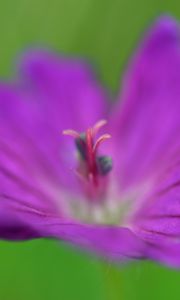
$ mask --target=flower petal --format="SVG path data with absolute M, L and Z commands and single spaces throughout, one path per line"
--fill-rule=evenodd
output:
M 169 166 L 165 169 L 159 178 L 156 182 L 150 194 L 145 199 L 137 213 L 136 218 L 135 218 L 139 228 L 141 230 L 148 236 L 152 235 L 163 238 L 163 237 L 167 237 L 171 239 L 175 239 L 180 238 L 180 164 L 179 155 L 175 158 L 175 154 L 174 157 L 171 157 L 171 162 L 169 159 Z
M 38 57 L 34 54 L 25 61 L 26 65 L 25 76 L 29 73 L 32 75 L 31 80 L 24 76 L 24 82 L 20 81 L 13 84 L 0 84 L 0 200 L 2 207 L 1 214 L 7 217 L 1 217 L 0 228 L 0 237 L 6 236 L 11 238 L 12 227 L 7 224 L 13 224 L 14 228 L 24 228 L 24 233 L 17 234 L 17 239 L 28 235 L 26 231 L 30 232 L 30 228 L 32 228 L 32 234 L 35 236 L 32 219 L 34 215 L 38 214 L 58 216 L 62 221 L 68 214 L 65 193 L 71 193 L 76 197 L 77 187 L 76 178 L 73 172 L 70 168 L 74 167 L 75 161 L 74 153 L 75 149 L 74 141 L 62 135 L 62 130 L 71 127 L 74 129 L 84 129 L 87 124 L 93 124 L 97 119 L 102 118 L 101 114 L 105 107 L 104 102 L 102 89 L 98 87 L 86 68 L 83 64 L 69 60 L 55 58 L 52 54 L 38 53 Z M 27 219 L 22 217 L 20 213 L 16 215 L 16 211 L 22 211 L 24 210 L 29 212 Z M 6 230 L 6 227 L 11 229 L 9 235 Z M 14 205 L 19 208 L 14 210 Z M 15 234 L 11 239 L 16 239 Z
M 17 214 L 17 213 L 16 209 L 9 206 L 7 202 L 1 201 L 0 206 L 0 237 L 1 239 L 18 241 L 16 240 L 24 240 L 41 237 L 41 236 L 34 224 L 30 222 L 30 218 L 26 216 L 24 219 L 22 214 Z
M 147 256 L 149 259 L 157 261 L 170 267 L 176 268 L 180 268 L 180 243 L 178 242 L 171 243 L 167 240 L 165 241 L 161 241 L 157 242 L 153 241 L 154 242 L 148 241 L 147 242 L 147 250 L 146 252 Z
M 64 235 L 63 239 L 74 244 L 82 247 L 89 251 L 95 252 L 97 254 L 107 259 L 119 261 L 125 261 L 133 259 L 143 259 L 144 244 L 141 240 L 136 237 L 130 230 L 126 228 L 122 228 L 100 227 L 77 226 L 71 225 L 73 226 L 67 226 L 59 228 L 60 230 L 60 235 Z
M 51 154 L 51 159 L 56 167 L 59 162 L 59 172 L 61 169 L 61 180 L 66 187 L 73 186 L 75 181 L 75 177 L 72 171 L 76 166 L 76 153 L 74 140 L 70 137 L 65 136 L 61 133 L 67 129 L 72 129 L 81 132 L 85 131 L 88 127 L 93 125 L 99 120 L 106 117 L 107 111 L 106 93 L 102 87 L 97 82 L 92 73 L 89 66 L 82 61 L 69 58 L 61 57 L 47 51 L 32 51 L 26 54 L 20 65 L 21 75 L 24 75 L 21 79 L 21 84 L 24 83 L 25 92 L 30 94 L 33 101 L 39 104 L 40 117 L 44 119 L 48 126 L 48 130 L 44 128 L 43 132 L 48 135 L 49 147 L 54 150 Z
M 180 131 L 180 120 L 179 116 L 180 106 L 180 66 L 179 27 L 173 19 L 166 17 L 159 19 L 148 33 L 138 52 L 132 62 L 125 80 L 121 97 L 122 101 L 115 110 L 113 118 L 115 120 L 112 128 L 114 140 L 117 141 L 115 158 L 117 161 L 116 165 L 119 172 L 119 176 L 124 185 L 132 184 L 142 179 L 147 178 L 154 169 L 163 164 L 167 153 L 174 144 Z
M 26 84 L 30 85 L 31 90 L 34 94 L 35 99 L 43 102 L 43 106 L 48 120 L 53 118 L 53 125 L 57 127 L 58 131 L 70 128 L 79 131 L 85 131 L 87 128 L 106 116 L 107 104 L 105 101 L 106 95 L 104 90 L 96 80 L 89 66 L 83 61 L 59 56 L 47 51 L 40 50 L 38 51 L 32 51 L 26 54 L 20 66 L 21 73 Z
M 56 170 L 51 162 L 51 147 L 49 150 L 49 157 L 47 154 L 48 152 L 44 150 L 48 145 L 48 143 L 43 143 L 47 140 L 46 132 L 42 132 L 48 128 L 43 126 L 38 114 L 39 113 L 32 102 L 28 102 L 26 98 L 21 96 L 21 94 L 17 88 L 10 86 L 0 85 L 0 102 L 1 106 L 0 115 L 0 190 L 1 202 L 5 201 L 3 197 L 22 199 L 26 203 L 36 207 L 46 208 L 54 210 L 54 208 L 57 204 L 53 203 L 53 201 L 57 192 L 55 194 L 55 188 L 60 179 Z M 54 188 L 54 194 L 51 192 Z
M 143 204 L 135 216 L 133 222 L 133 229 L 139 237 L 146 241 L 148 244 L 150 258 L 157 259 L 162 262 L 167 261 L 167 264 L 171 264 L 174 266 L 180 267 L 180 159 L 179 161 L 180 146 L 177 150 L 176 155 L 174 153 L 167 163 L 168 165 L 156 182 L 149 196 L 144 200 Z
M 139 259 L 144 258 L 146 249 L 145 243 L 134 234 L 128 228 L 108 226 L 103 226 L 83 224 L 73 223 L 69 222 L 64 222 L 64 223 L 52 218 L 47 221 L 46 226 L 46 230 L 43 229 L 44 224 L 42 224 L 42 230 L 47 236 L 57 238 L 78 247 L 107 259 L 118 261 L 125 261 L 133 259 Z
M 47 209 L 46 210 L 34 205 L 26 200 L 17 198 L 10 195 L 11 196 L 5 195 L 1 195 L 0 212 L 0 238 L 8 240 L 22 240 L 42 237 L 55 238 L 61 240 L 92 253 L 94 253 L 102 257 L 111 261 L 127 261 L 133 259 L 138 259 L 145 258 L 145 251 L 146 247 L 145 243 L 134 234 L 127 228 L 116 227 L 112 226 L 100 226 L 75 223 L 65 218 Z

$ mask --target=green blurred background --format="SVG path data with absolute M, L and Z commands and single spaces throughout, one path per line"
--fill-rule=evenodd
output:
M 17 56 L 30 46 L 45 46 L 67 54 L 85 57 L 96 65 L 101 79 L 113 91 L 117 90 L 122 73 L 130 55 L 146 27 L 160 14 L 170 14 L 180 19 L 180 2 L 152 0 L 146 1 L 132 0 L 28 0 L 0 0 L 0 72 L 3 77 L 9 76 L 12 72 L 12 67 Z M 136 299 L 180 299 L 180 272 L 173 270 L 148 262 L 134 263 L 118 270 L 111 270 L 111 266 L 103 265 L 92 257 L 75 251 L 64 245 L 53 241 L 43 240 L 24 243 L 12 243 L 0 242 L 0 300 L 7 300 L 14 299 L 21 300 L 36 299 L 41 300 L 52 299 L 71 300 Z M 108 295 L 108 284 L 109 280 L 119 286 L 119 295 Z

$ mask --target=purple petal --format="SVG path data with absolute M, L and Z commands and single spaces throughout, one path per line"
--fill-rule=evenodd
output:
M 149 259 L 157 261 L 170 267 L 179 268 L 180 268 L 180 245 L 179 241 L 172 243 L 170 243 L 167 239 L 166 241 L 162 241 L 156 242 L 147 241 L 147 250 L 146 252 L 147 256 Z
M 30 100 L 28 103 L 28 97 L 23 97 L 18 89 L 14 87 L 0 85 L 0 102 L 1 106 L 0 117 L 0 188 L 1 202 L 6 202 L 5 198 L 14 199 L 23 199 L 24 203 L 30 204 L 36 208 L 38 207 L 54 211 L 57 204 L 55 201 L 55 193 L 50 193 L 50 189 L 55 188 L 60 181 L 60 177 L 51 160 L 52 152 L 52 147 L 47 148 L 52 140 L 47 141 L 48 134 L 42 130 L 48 131 L 47 125 L 45 127 L 40 117 L 39 112 L 34 104 Z
M 42 117 L 47 128 L 42 128 L 40 135 L 45 135 L 45 140 L 44 144 L 48 142 L 48 149 L 52 149 L 51 154 L 46 154 L 51 158 L 55 169 L 59 162 L 58 172 L 61 172 L 61 181 L 68 187 L 74 185 L 74 175 L 72 169 L 76 166 L 74 143 L 73 138 L 62 135 L 62 131 L 66 129 L 73 129 L 82 132 L 102 118 L 106 118 L 107 112 L 107 103 L 105 100 L 106 96 L 105 92 L 95 79 L 89 67 L 82 61 L 62 57 L 46 51 L 32 51 L 25 56 L 20 66 L 25 92 L 29 94 L 35 103 L 38 103 L 41 119 Z
M 21 64 L 21 68 L 20 69 L 26 84 L 30 85 L 31 91 L 36 100 L 43 103 L 43 105 L 47 119 L 53 118 L 53 125 L 56 125 L 58 130 L 63 130 L 69 128 L 79 131 L 83 131 L 87 129 L 87 127 L 91 126 L 100 119 L 106 117 L 107 104 L 104 100 L 106 96 L 105 92 L 95 79 L 89 66 L 82 61 L 58 56 L 53 53 L 48 52 L 44 50 L 45 51 L 33 51 L 27 54 Z
M 58 58 L 46 53 L 35 53 L 25 60 L 26 68 L 23 72 L 27 75 L 31 71 L 32 78 L 25 78 L 24 82 L 19 84 L 0 84 L 0 91 L 0 190 L 1 214 L 6 216 L 6 218 L 1 218 L 0 227 L 0 237 L 8 236 L 9 228 L 13 228 L 6 223 L 16 224 L 18 228 L 24 228 L 24 233 L 17 234 L 18 238 L 28 235 L 26 231 L 30 232 L 30 227 L 34 233 L 34 226 L 32 220 L 34 215 L 39 214 L 45 216 L 54 215 L 64 220 L 64 208 L 65 202 L 64 191 L 74 194 L 77 190 L 75 175 L 70 168 L 74 166 L 75 162 L 74 151 L 74 141 L 70 138 L 62 136 L 62 130 L 69 128 L 84 130 L 87 124 L 89 126 L 102 117 L 105 107 L 102 89 L 97 85 L 84 64 L 68 60 Z M 29 217 L 21 219 L 21 213 L 16 216 L 16 211 L 22 211 L 24 210 L 29 212 Z M 9 232 L 9 238 L 16 239 Z M 33 233 L 32 236 L 37 235 Z
M 149 196 L 145 199 L 143 204 L 135 216 L 133 222 L 133 229 L 140 238 L 147 242 L 148 248 L 148 254 L 149 258 L 158 260 L 159 261 L 176 267 L 180 267 L 180 172 L 179 147 L 176 153 L 173 154 L 166 163 L 166 168 L 164 168 L 163 172 L 156 182 Z
M 128 229 L 116 226 L 102 226 L 90 225 L 75 223 L 47 210 L 43 210 L 35 207 L 36 206 L 29 204 L 25 199 L 24 204 L 21 199 L 13 198 L 9 198 L 7 197 L 1 198 L 0 213 L 0 238 L 11 240 L 22 240 L 43 237 L 56 238 L 64 241 L 77 247 L 93 253 L 111 261 L 120 261 L 118 262 L 127 261 L 133 259 L 141 259 L 146 257 L 146 244 Z
M 137 259 L 144 258 L 146 249 L 145 243 L 135 235 L 132 231 L 127 228 L 120 227 L 114 226 L 101 226 L 95 225 L 81 224 L 69 222 L 61 222 L 57 219 L 49 218 L 45 224 L 44 219 L 42 225 L 42 231 L 45 236 L 53 237 L 64 241 L 88 251 L 94 253 L 107 259 L 118 261 L 126 261 L 132 259 Z
M 180 106 L 180 68 L 179 27 L 174 20 L 165 17 L 158 20 L 152 29 L 147 34 L 145 39 L 133 60 L 126 76 L 121 97 L 122 101 L 116 109 L 112 119 L 115 119 L 112 130 L 114 139 L 116 143 L 116 152 L 115 156 L 117 169 L 119 170 L 119 176 L 124 185 L 131 184 L 148 177 L 153 172 L 157 172 L 158 168 L 163 165 L 166 157 L 176 141 L 180 131 L 180 120 L 179 116 Z
M 180 161 L 178 156 L 173 155 L 169 161 L 168 166 L 164 171 L 156 182 L 152 190 L 150 195 L 145 199 L 144 198 L 144 203 L 135 218 L 135 223 L 138 228 L 138 231 L 146 237 L 152 237 L 156 240 L 163 239 L 176 240 L 180 238 Z
M 30 222 L 30 218 L 27 218 L 27 214 L 25 219 L 24 217 L 23 219 L 23 214 L 17 214 L 17 208 L 13 207 L 6 202 L 2 201 L 1 200 L 0 209 L 0 237 L 1 239 L 12 240 L 16 241 L 19 240 L 24 240 L 41 237 L 42 236 L 38 231 L 38 230 L 34 224 Z
M 145 248 L 145 244 L 132 233 L 129 229 L 125 228 L 107 226 L 107 227 L 90 226 L 74 225 L 65 225 L 55 229 L 55 233 L 56 237 L 62 237 L 63 235 L 63 240 L 67 241 L 75 245 L 80 246 L 85 249 L 89 251 L 94 252 L 99 255 L 107 259 L 119 261 L 126 261 L 132 259 L 142 259 L 144 254 Z

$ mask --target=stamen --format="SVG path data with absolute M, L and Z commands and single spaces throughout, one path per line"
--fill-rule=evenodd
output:
M 94 154 L 97 150 L 97 149 L 102 142 L 112 137 L 111 136 L 110 134 L 105 134 L 101 136 L 100 136 L 96 142 L 95 143 L 93 148 Z
M 82 133 L 83 134 L 79 134 L 79 136 L 75 139 L 75 143 L 78 151 L 82 159 L 85 160 L 87 159 L 87 155 L 86 142 L 86 134 Z
M 65 135 L 71 136 L 75 138 L 77 138 L 81 135 L 76 131 L 71 129 L 66 129 L 68 130 L 63 130 L 62 134 Z
M 93 137 L 95 137 L 95 136 L 101 128 L 102 127 L 107 124 L 107 121 L 104 119 L 100 120 L 93 126 Z
M 112 167 L 112 158 L 108 156 L 100 156 L 98 157 L 97 158 L 97 162 L 99 173 L 104 176 L 105 175 L 109 173 L 111 171 Z
M 103 126 L 108 122 L 105 120 L 100 120 L 92 127 L 87 129 L 87 131 L 83 133 L 79 133 L 72 129 L 64 130 L 63 134 L 71 136 L 75 139 L 75 144 L 79 154 L 79 163 L 75 172 L 78 177 L 85 180 L 89 185 L 93 184 L 94 188 L 97 189 L 101 181 L 100 177 L 108 174 L 112 168 L 112 161 L 111 157 L 107 156 L 98 156 L 98 149 L 101 143 L 110 138 L 111 138 L 111 135 L 106 133 L 101 136 L 95 141 L 94 140 L 96 135 L 102 126 Z

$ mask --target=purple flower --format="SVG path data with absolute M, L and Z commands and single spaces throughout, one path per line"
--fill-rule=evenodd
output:
M 152 259 L 171 266 L 180 267 L 180 59 L 179 28 L 175 21 L 167 17 L 160 18 L 149 32 L 132 60 L 124 81 L 117 103 L 112 108 L 112 102 L 108 102 L 106 91 L 97 83 L 85 62 L 62 57 L 43 51 L 28 53 L 20 65 L 20 78 L 14 83 L 0 83 L 0 235 L 1 239 L 20 240 L 42 237 L 51 237 L 63 240 L 111 260 L 122 261 L 129 259 Z

